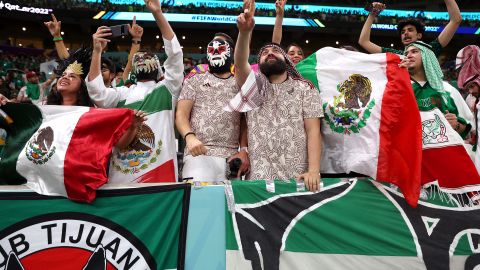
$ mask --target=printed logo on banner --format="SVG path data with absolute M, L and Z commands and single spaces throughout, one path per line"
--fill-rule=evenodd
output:
M 347 80 L 337 85 L 337 89 L 340 94 L 338 97 L 334 95 L 333 102 L 324 102 L 323 107 L 325 114 L 324 118 L 332 130 L 337 133 L 341 133 L 349 135 L 352 133 L 359 133 L 360 129 L 367 125 L 366 123 L 371 114 L 371 110 L 375 105 L 375 99 L 370 100 L 372 91 L 372 88 L 370 79 L 360 74 L 351 74 Z
M 94 215 L 72 212 L 48 214 L 26 219 L 0 231 L 0 270 L 7 270 L 21 269 L 28 270 L 44 269 L 55 270 L 65 269 L 65 264 L 70 269 L 86 270 L 93 269 L 106 269 L 110 270 L 125 269 L 156 269 L 156 263 L 151 254 L 140 240 L 126 229 L 111 221 Z

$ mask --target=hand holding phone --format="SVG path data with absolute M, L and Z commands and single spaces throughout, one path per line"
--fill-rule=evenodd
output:
M 111 37 L 116 37 L 125 36 L 129 35 L 129 25 L 127 24 L 120 24 L 122 25 L 117 25 L 109 27 L 112 34 Z

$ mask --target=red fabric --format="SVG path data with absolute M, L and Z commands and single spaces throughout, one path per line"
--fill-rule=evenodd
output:
M 423 150 L 422 175 L 422 185 L 438 180 L 438 185 L 445 191 L 449 190 L 455 193 L 466 193 L 472 191 L 480 191 L 480 177 L 474 164 L 468 154 L 465 148 L 461 144 L 456 146 L 452 146 L 427 149 Z
M 73 200 L 88 202 L 92 202 L 95 198 L 97 189 L 108 181 L 107 174 L 107 167 L 112 148 L 131 125 L 133 117 L 133 111 L 129 109 L 93 109 L 82 115 L 79 120 L 72 135 L 66 154 L 64 164 L 64 182 L 68 197 Z
M 398 186 L 403 193 L 408 204 L 414 208 L 417 204 L 420 192 L 420 183 L 422 155 L 422 131 L 421 120 L 417 104 L 407 70 L 403 68 L 399 68 L 400 59 L 396 54 L 387 53 L 387 70 L 386 70 L 388 81 L 383 97 L 381 111 L 379 155 L 377 167 L 377 180 L 392 183 Z
M 169 182 L 176 182 L 174 161 L 170 160 L 156 168 L 144 174 L 140 177 L 138 182 L 143 183 L 148 183 Z
M 469 45 L 460 50 L 457 56 L 457 61 L 461 69 L 459 73 L 457 82 L 460 89 L 465 89 L 469 83 L 474 82 L 480 85 L 480 77 L 474 78 L 475 75 L 480 75 L 480 48 L 475 45 Z

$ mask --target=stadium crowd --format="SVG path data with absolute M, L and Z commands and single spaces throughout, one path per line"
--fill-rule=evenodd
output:
M 58 9 L 73 10 L 77 9 L 82 10 L 99 10 L 116 11 L 139 12 L 148 12 L 146 6 L 137 3 L 119 4 L 115 4 L 107 0 L 92 2 L 88 2 L 84 0 L 66 0 L 62 1 L 46 0 L 37 0 L 28 2 L 35 7 L 55 7 Z M 294 18 L 312 18 L 319 19 L 323 22 L 346 22 L 353 23 L 364 22 L 368 15 L 363 11 L 353 11 L 348 9 L 342 10 L 333 9 L 320 12 L 321 11 L 314 12 L 295 8 L 295 3 L 293 9 L 285 9 L 285 17 Z M 199 6 L 193 4 L 183 5 L 177 5 L 172 1 L 162 1 L 162 8 L 164 12 L 171 13 L 226 15 L 237 15 L 242 12 L 242 8 L 217 7 Z M 420 10 L 416 13 L 417 18 L 422 20 L 425 24 L 439 26 L 446 24 L 449 20 L 439 20 L 426 17 L 424 12 Z M 382 16 L 376 18 L 375 22 L 380 23 L 396 25 L 402 18 L 395 16 Z M 275 17 L 275 11 L 271 9 L 256 9 L 256 16 Z M 462 26 L 479 27 L 480 22 L 473 20 L 462 20 Z M 23 5 L 23 1 L 13 0 L 12 3 Z

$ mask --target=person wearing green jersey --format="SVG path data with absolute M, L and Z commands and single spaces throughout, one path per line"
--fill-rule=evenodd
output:
M 399 66 L 408 68 L 411 78 L 414 92 L 417 102 L 420 111 L 429 111 L 437 107 L 445 116 L 445 117 L 454 130 L 458 132 L 464 139 L 472 128 L 473 115 L 469 109 L 467 104 L 462 98 L 459 92 L 447 83 L 442 81 L 443 75 L 439 64 L 430 45 L 421 41 L 415 41 L 408 45 L 405 50 L 405 57 Z
M 460 25 L 462 19 L 459 8 L 455 0 L 444 0 L 450 19 L 448 23 L 436 39 L 429 44 L 432 48 L 436 56 L 438 56 L 442 48 L 448 45 Z M 358 42 L 364 49 L 370 53 L 381 53 L 390 52 L 403 55 L 403 50 L 394 49 L 392 48 L 382 47 L 372 42 L 370 37 L 371 29 L 376 17 L 385 9 L 385 4 L 378 2 L 373 2 L 371 6 L 371 10 L 369 15 L 366 20 L 361 32 Z M 418 40 L 422 40 L 425 29 L 424 25 L 419 20 L 411 18 L 401 22 L 397 25 L 397 30 L 400 36 L 401 42 L 405 46 Z

